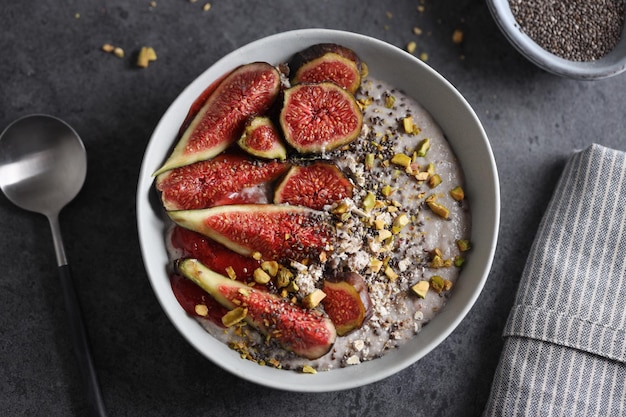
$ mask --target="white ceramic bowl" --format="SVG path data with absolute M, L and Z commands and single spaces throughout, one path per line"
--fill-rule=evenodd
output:
M 622 34 L 620 42 L 610 53 L 595 61 L 581 62 L 567 60 L 549 52 L 540 46 L 522 31 L 515 19 L 509 5 L 509 0 L 487 0 L 488 5 L 494 19 L 502 32 L 516 49 L 529 60 L 541 68 L 554 74 L 575 79 L 590 80 L 606 78 L 616 75 L 626 70 L 626 26 L 622 30 Z
M 155 129 L 146 151 L 140 174 L 137 196 L 137 213 L 139 234 L 143 258 L 151 284 L 162 307 L 172 322 L 180 332 L 198 351 L 218 365 L 244 379 L 283 390 L 317 392 L 347 389 L 378 381 L 407 367 L 421 358 L 443 341 L 457 326 L 466 315 L 478 297 L 488 276 L 496 245 L 499 221 L 499 185 L 496 166 L 488 140 L 479 120 L 469 105 L 452 85 L 424 63 L 400 49 L 378 40 L 357 34 L 323 29 L 310 29 L 282 33 L 259 40 L 234 51 L 217 62 L 188 86 L 168 109 Z M 294 53 L 310 45 L 324 42 L 338 43 L 354 49 L 368 65 L 371 75 L 390 82 L 415 98 L 425 106 L 439 123 L 460 160 L 466 175 L 466 192 L 469 197 L 473 218 L 472 251 L 447 306 L 419 334 L 406 345 L 390 352 L 381 358 L 354 366 L 311 375 L 261 366 L 241 358 L 238 354 L 205 332 L 198 323 L 184 312 L 173 295 L 166 272 L 167 256 L 164 240 L 164 226 L 151 175 L 162 163 L 167 155 L 190 105 L 199 93 L 214 80 L 238 65 L 256 61 L 265 61 L 276 64 L 285 61 Z

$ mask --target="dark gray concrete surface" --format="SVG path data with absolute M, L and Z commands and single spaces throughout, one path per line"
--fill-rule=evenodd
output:
M 210 11 L 202 11 L 205 1 L 171 0 L 58 0 L 5 0 L 0 7 L 0 130 L 16 118 L 31 113 L 49 113 L 65 119 L 82 135 L 89 155 L 89 172 L 83 191 L 62 213 L 61 222 L 68 254 L 84 310 L 105 400 L 112 416 L 479 416 L 484 407 L 502 346 L 501 334 L 534 234 L 568 154 L 593 142 L 625 150 L 626 75 L 588 83 L 553 76 L 533 66 L 513 49 L 497 29 L 483 0 L 323 0 L 277 1 L 213 0 Z M 501 237 L 490 277 L 478 302 L 454 333 L 422 360 L 396 375 L 366 387 L 336 393 L 302 394 L 281 392 L 245 382 L 209 362 L 184 341 L 161 310 L 149 284 L 140 255 L 135 216 L 135 190 L 143 153 L 152 131 L 165 110 L 185 86 L 220 57 L 253 40 L 285 30 L 315 27 L 334 28 L 367 34 L 401 47 L 415 39 L 418 53 L 427 52 L 427 63 L 453 83 L 474 107 L 489 136 L 499 168 L 502 191 Z M 49 229 L 46 218 L 19 210 L 1 195 L 0 204 L 0 416 L 85 416 L 87 409 L 79 372 L 72 352 Z M 134 67 L 136 54 L 143 45 L 154 46 L 159 59 L 144 70 Z M 99 50 L 105 42 L 125 48 L 123 60 Z M 450 40 L 454 29 L 464 30 L 464 42 L 458 46 Z M 422 28 L 423 35 L 413 35 L 413 27 Z

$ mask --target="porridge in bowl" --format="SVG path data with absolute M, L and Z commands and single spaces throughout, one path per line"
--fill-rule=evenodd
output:
M 173 267 L 170 273 L 172 289 L 181 306 L 211 334 L 248 359 L 264 365 L 310 373 L 354 365 L 380 357 L 414 337 L 443 308 L 459 276 L 468 249 L 471 224 L 469 206 L 463 192 L 463 172 L 440 128 L 420 104 L 384 81 L 368 76 L 366 67 L 351 50 L 335 44 L 320 44 L 302 51 L 288 63 L 249 63 L 232 71 L 202 93 L 191 108 L 171 156 L 157 172 L 156 183 L 169 224 L 165 238 Z

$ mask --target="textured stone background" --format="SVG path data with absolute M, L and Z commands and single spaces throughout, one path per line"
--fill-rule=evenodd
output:
M 111 416 L 465 416 L 479 416 L 485 404 L 502 345 L 501 334 L 537 226 L 568 154 L 593 142 L 626 150 L 625 76 L 594 82 L 567 80 L 541 71 L 516 52 L 497 29 L 483 0 L 321 0 L 277 1 L 213 0 L 210 11 L 203 11 L 204 0 L 156 0 L 80 0 L 5 0 L 0 7 L 0 130 L 16 118 L 34 112 L 50 113 L 66 120 L 81 134 L 89 154 L 89 172 L 83 192 L 62 213 L 61 221 L 68 254 L 83 304 L 104 395 Z M 455 85 L 475 109 L 489 135 L 499 168 L 502 191 L 501 237 L 490 277 L 478 302 L 458 328 L 441 346 L 405 371 L 370 386 L 338 393 L 298 394 L 275 391 L 243 381 L 207 361 L 184 341 L 163 313 L 152 292 L 140 256 L 135 217 L 135 191 L 142 156 L 152 131 L 168 106 L 187 84 L 223 55 L 258 38 L 286 30 L 313 27 L 341 29 L 373 36 L 403 48 L 411 40 L 418 41 L 416 54 L 427 52 L 429 64 Z M 0 196 L 0 415 L 57 416 L 86 415 L 86 407 L 78 370 L 69 345 L 69 335 L 46 218 L 21 211 Z M 159 59 L 144 70 L 133 67 L 137 51 L 146 44 L 155 47 Z M 104 42 L 123 47 L 127 56 L 122 60 L 99 50 Z M 450 41 L 454 29 L 462 29 L 466 38 L 460 46 Z M 420 37 L 412 33 L 414 26 L 424 30 Z

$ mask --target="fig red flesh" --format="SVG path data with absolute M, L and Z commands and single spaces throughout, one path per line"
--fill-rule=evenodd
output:
M 286 171 L 289 165 L 278 161 L 265 162 L 253 160 L 244 156 L 231 154 L 222 154 L 210 160 L 199 162 L 170 170 L 159 175 L 156 181 L 156 187 L 161 193 L 161 199 L 166 210 L 189 210 L 206 208 L 221 204 L 232 204 L 236 202 L 255 202 L 255 193 L 240 193 L 245 189 L 273 180 Z
M 244 204 L 240 205 L 223 206 L 200 210 L 168 211 L 169 217 L 180 226 L 202 234 L 245 256 L 252 256 L 258 253 L 265 260 L 275 260 L 279 262 L 319 258 L 320 253 L 332 251 L 335 233 L 326 213 L 299 206 L 264 204 Z
M 278 159 L 282 160 L 286 159 L 286 149 L 282 142 L 280 135 L 270 118 L 263 116 L 256 116 L 248 122 L 241 137 L 238 141 L 238 145 L 245 151 L 251 155 L 266 159 Z
M 352 331 L 361 327 L 371 316 L 373 312 L 373 305 L 370 298 L 366 282 L 359 274 L 352 272 L 347 272 L 335 278 L 325 280 L 322 289 L 326 296 L 322 301 L 324 309 L 335 326 L 338 335 L 342 336 Z
M 329 162 L 316 162 L 307 166 L 292 166 L 280 183 L 276 188 L 274 198 L 274 203 L 286 203 L 294 205 L 300 205 L 320 210 L 325 206 L 346 198 L 352 197 L 353 190 L 353 186 L 349 179 L 333 164 Z
M 183 133 L 166 163 L 153 175 L 157 175 L 168 170 L 200 161 L 209 159 L 222 152 L 240 136 L 247 119 L 256 114 L 261 114 L 268 110 L 275 100 L 280 90 L 280 76 L 276 68 L 267 63 L 257 62 L 241 66 L 230 73 L 214 90 Z
M 316 83 L 327 81 L 333 82 L 350 92 L 354 94 L 360 85 L 361 81 L 361 61 L 355 52 L 348 48 L 340 45 L 329 43 L 313 45 L 297 54 L 291 59 L 290 66 L 293 71 L 292 80 L 292 84 L 296 84 L 305 82 Z
M 246 322 L 264 334 L 277 340 L 283 348 L 309 359 L 316 359 L 327 353 L 333 345 L 336 338 L 336 332 L 331 320 L 313 311 L 301 308 L 273 294 L 257 290 L 237 281 L 233 281 L 210 270 L 196 260 L 188 259 L 178 263 L 178 270 L 186 277 L 194 282 L 212 296 L 221 304 L 229 310 L 239 307 L 247 308 Z
M 355 99 L 351 94 L 330 81 L 316 84 L 299 84 L 286 90 L 284 94 L 284 101 L 279 120 L 286 142 L 300 153 L 320 153 L 332 150 L 348 143 L 357 138 L 361 131 L 363 120 L 361 111 Z

